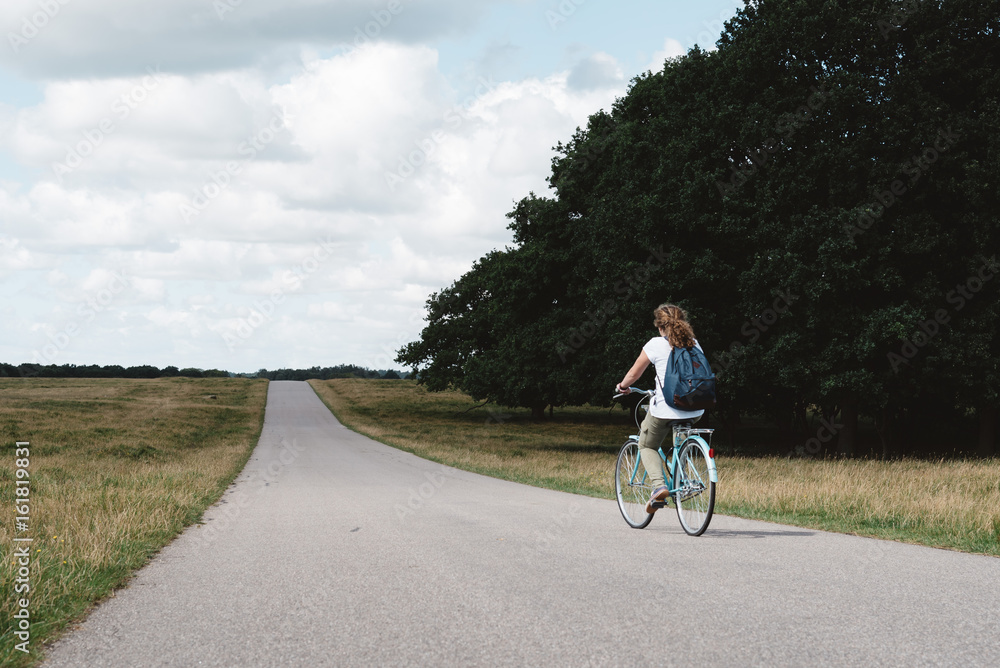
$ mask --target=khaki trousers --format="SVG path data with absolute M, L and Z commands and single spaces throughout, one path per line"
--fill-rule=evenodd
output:
M 660 487 L 665 486 L 665 473 L 663 460 L 659 456 L 658 449 L 663 446 L 665 440 L 673 438 L 673 425 L 678 422 L 696 423 L 701 417 L 682 420 L 658 418 L 647 412 L 646 416 L 641 425 L 638 443 L 640 456 L 654 491 Z M 665 449 L 665 454 L 670 457 L 669 450 L 673 445 L 671 440 Z

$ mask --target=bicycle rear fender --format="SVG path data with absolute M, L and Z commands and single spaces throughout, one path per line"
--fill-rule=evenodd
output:
M 687 440 L 695 440 L 703 451 L 709 467 L 709 477 L 711 483 L 718 483 L 716 464 L 714 458 L 709 456 L 710 448 L 708 444 L 699 435 L 690 435 Z

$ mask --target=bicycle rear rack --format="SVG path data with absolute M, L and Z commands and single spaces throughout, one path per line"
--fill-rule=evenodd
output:
M 707 435 L 706 442 L 710 443 L 712 434 L 714 433 L 714 429 L 706 428 L 683 428 L 677 430 L 676 435 L 681 438 L 678 439 L 682 441 L 693 435 Z

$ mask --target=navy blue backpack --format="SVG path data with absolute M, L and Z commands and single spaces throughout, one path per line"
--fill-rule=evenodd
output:
M 713 408 L 716 404 L 716 378 L 704 353 L 697 347 L 682 348 L 674 347 L 668 360 L 662 386 L 664 398 L 669 405 L 678 410 L 685 411 L 694 411 Z

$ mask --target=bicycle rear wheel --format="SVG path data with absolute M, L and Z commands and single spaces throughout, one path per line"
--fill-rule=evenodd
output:
M 630 439 L 622 447 L 617 458 L 615 474 L 616 495 L 620 511 L 624 519 L 631 527 L 639 529 L 646 527 L 654 516 L 646 512 L 645 507 L 652 490 L 649 479 L 639 454 L 639 447 L 637 441 Z
M 695 536 L 701 535 L 707 529 L 714 510 L 716 483 L 710 481 L 708 456 L 697 441 L 689 438 L 682 446 L 674 475 L 674 493 L 678 517 L 682 527 L 687 534 Z

